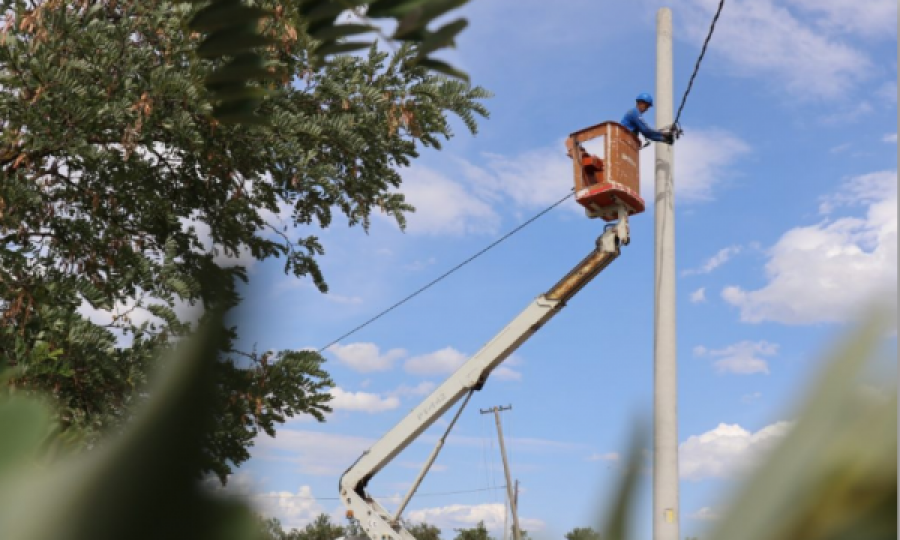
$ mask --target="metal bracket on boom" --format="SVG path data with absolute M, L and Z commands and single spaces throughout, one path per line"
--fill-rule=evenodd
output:
M 628 245 L 630 242 L 630 234 L 628 220 L 628 211 L 621 203 L 615 206 L 618 216 L 618 221 L 613 224 L 606 225 L 604 233 L 598 240 L 598 248 L 602 251 L 608 253 L 617 253 L 619 245 Z

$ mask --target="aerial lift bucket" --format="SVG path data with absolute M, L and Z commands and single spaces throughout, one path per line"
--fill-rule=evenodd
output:
M 572 133 L 566 140 L 567 153 L 573 160 L 574 182 L 577 202 L 585 208 L 588 217 L 613 221 L 619 219 L 619 207 L 624 207 L 629 216 L 643 212 L 645 208 L 644 200 L 640 196 L 640 181 L 639 160 L 640 140 L 624 126 L 615 122 L 605 122 Z M 602 155 L 593 155 L 586 151 L 581 144 L 602 136 Z

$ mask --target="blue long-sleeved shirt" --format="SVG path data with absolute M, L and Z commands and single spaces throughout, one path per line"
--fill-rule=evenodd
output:
M 636 107 L 629 110 L 622 119 L 621 124 L 634 133 L 640 133 L 650 140 L 658 142 L 662 142 L 666 139 L 661 131 L 651 128 L 644 120 L 640 111 Z

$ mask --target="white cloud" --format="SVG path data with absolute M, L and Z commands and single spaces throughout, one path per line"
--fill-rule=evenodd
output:
M 619 453 L 613 452 L 609 452 L 607 453 L 594 453 L 590 455 L 587 459 L 587 461 L 597 461 L 614 462 L 618 462 L 621 457 Z
M 451 373 L 460 367 L 466 360 L 468 356 L 451 347 L 447 347 L 428 354 L 416 356 L 407 360 L 404 367 L 407 372 L 423 376 L 446 374 Z
M 413 462 L 408 461 L 399 463 L 400 466 L 404 468 L 416 470 L 421 470 L 425 463 L 426 462 Z M 447 466 L 443 464 L 434 463 L 429 467 L 429 472 L 444 472 L 447 470 Z
M 335 411 L 340 410 L 344 410 L 370 413 L 376 413 L 394 409 L 398 407 L 400 403 L 399 398 L 395 396 L 391 396 L 383 397 L 377 394 L 365 392 L 348 392 L 338 387 L 335 387 L 329 391 L 333 397 L 329 404 Z
M 392 394 L 400 396 L 421 396 L 426 395 L 435 390 L 436 384 L 430 381 L 423 381 L 415 386 L 411 387 L 404 384 L 400 385 Z
M 898 96 L 898 86 L 896 80 L 890 80 L 881 85 L 876 91 L 876 96 L 883 100 L 896 104 Z
M 336 344 L 326 349 L 337 357 L 338 361 L 358 372 L 364 373 L 389 370 L 393 368 L 395 361 L 406 356 L 406 351 L 399 348 L 392 349 L 382 354 L 376 344 L 368 342 L 359 342 L 346 345 Z
M 826 30 L 855 34 L 862 37 L 873 38 L 896 38 L 897 0 L 866 0 L 864 9 L 857 0 L 789 0 L 790 4 L 817 16 L 816 24 Z
M 505 202 L 510 201 L 520 208 L 542 208 L 554 203 L 563 197 L 572 180 L 572 162 L 566 155 L 564 142 L 561 140 L 556 144 L 523 152 L 511 157 L 485 153 L 487 164 L 484 168 L 462 162 L 465 175 L 477 188 L 484 199 Z M 727 178 L 731 166 L 736 160 L 750 152 L 749 145 L 736 136 L 722 129 L 710 128 L 693 130 L 676 144 L 674 172 L 676 193 L 682 203 L 712 200 L 715 187 Z M 642 151 L 640 156 L 641 178 L 641 194 L 648 206 L 652 205 L 654 188 L 654 151 L 650 148 Z M 570 199 L 562 207 L 579 214 L 583 213 L 583 208 Z M 584 145 L 590 150 L 591 141 Z M 566 183 L 560 184 L 562 178 Z
M 330 292 L 323 295 L 325 299 L 340 304 L 353 305 L 357 305 L 363 302 L 362 298 L 358 296 L 347 296 L 331 293 Z
M 819 208 L 821 214 L 827 215 L 842 207 L 850 207 L 879 202 L 886 199 L 896 198 L 897 188 L 897 171 L 881 171 L 855 177 L 843 183 L 838 191 L 821 198 L 822 202 Z
M 697 436 L 692 436 L 679 445 L 679 470 L 681 478 L 697 481 L 707 478 L 731 478 L 744 473 L 758 463 L 761 457 L 787 434 L 791 426 L 789 422 L 782 421 L 768 426 L 756 432 L 752 433 L 736 424 L 731 425 L 722 423 L 712 430 Z
M 576 443 L 571 443 L 563 441 L 523 437 L 509 437 L 506 440 L 509 447 L 531 452 L 557 452 L 577 449 L 579 445 Z
M 717 511 L 710 507 L 701 507 L 699 510 L 693 513 L 689 514 L 689 518 L 694 520 L 703 521 L 713 521 L 717 520 L 721 517 Z
M 763 341 L 755 342 L 743 341 L 718 350 L 710 350 L 702 346 L 695 347 L 694 352 L 695 356 L 716 358 L 713 364 L 717 372 L 722 373 L 728 372 L 738 374 L 769 373 L 768 362 L 761 356 L 772 356 L 778 353 L 778 345 Z
M 510 157 L 496 154 L 485 153 L 486 166 L 482 168 L 470 164 L 464 165 L 465 173 L 487 198 L 496 200 L 511 201 L 521 208 L 535 208 L 548 206 L 564 197 L 572 181 L 572 164 L 566 153 L 564 141 L 560 140 L 551 146 L 529 150 Z M 569 200 L 566 207 L 579 212 L 581 207 Z
M 95 308 L 84 299 L 76 311 L 94 324 L 103 326 L 112 325 L 109 329 L 117 337 L 117 345 L 121 347 L 127 347 L 131 346 L 133 335 L 125 335 L 121 327 L 132 324 L 138 327 L 146 322 L 155 325 L 161 326 L 165 324 L 163 320 L 153 314 L 145 308 L 152 305 L 167 306 L 166 302 L 157 298 L 147 297 L 138 291 L 139 297 L 116 302 L 112 309 L 108 310 Z M 196 324 L 202 315 L 203 310 L 199 303 L 193 304 L 177 298 L 170 307 L 182 321 L 192 324 Z
M 896 143 L 898 142 L 897 133 L 895 132 L 896 133 L 885 134 L 882 139 L 883 142 L 888 143 Z
M 499 225 L 500 218 L 487 202 L 476 196 L 463 184 L 454 181 L 437 172 L 421 166 L 414 166 L 403 173 L 402 192 L 406 195 L 406 200 L 416 208 L 416 212 L 408 215 L 407 231 L 412 234 L 433 235 L 447 234 L 456 236 L 473 233 L 495 233 Z
M 691 293 L 690 298 L 691 303 L 701 303 L 706 302 L 705 287 L 702 287 Z
M 751 152 L 749 145 L 735 135 L 717 128 L 691 130 L 675 144 L 673 170 L 675 191 L 678 203 L 687 202 L 702 202 L 712 200 L 717 187 L 731 175 L 733 163 Z M 649 206 L 654 202 L 655 184 L 655 152 L 651 147 L 641 151 L 640 157 L 641 179 L 641 195 Z
M 507 448 L 528 453 L 561 455 L 566 452 L 586 451 L 582 444 L 563 441 L 536 438 L 518 437 L 505 437 Z M 482 448 L 484 444 L 484 438 L 459 434 L 455 434 L 447 440 L 446 444 L 470 448 Z M 438 441 L 438 435 L 425 433 L 416 442 L 432 445 Z
M 488 503 L 477 505 L 466 505 L 458 504 L 439 507 L 435 507 L 412 510 L 407 513 L 408 519 L 415 522 L 426 522 L 444 529 L 472 527 L 483 521 L 486 528 L 491 531 L 499 530 L 502 534 L 505 521 L 506 511 L 505 505 L 500 503 Z M 519 518 L 521 528 L 533 533 L 544 529 L 544 522 L 539 519 L 524 517 Z
M 503 381 L 522 381 L 522 373 L 511 368 L 507 366 L 500 366 L 493 371 L 491 375 L 497 379 Z
M 682 272 L 682 275 L 709 274 L 720 266 L 724 264 L 735 255 L 741 252 L 741 246 L 736 245 L 724 248 L 720 250 L 713 256 L 704 262 L 699 268 L 686 270 Z
M 299 488 L 295 494 L 288 491 L 275 491 L 254 494 L 250 497 L 254 507 L 264 516 L 275 517 L 281 522 L 282 527 L 285 531 L 302 528 L 313 521 L 318 515 L 324 513 L 325 509 L 314 497 L 310 486 L 304 485 Z
M 297 430 L 290 427 L 298 422 L 293 420 L 277 431 L 276 437 L 273 438 L 263 434 L 254 439 L 254 457 L 266 461 L 274 461 L 294 464 L 295 468 L 286 467 L 286 472 L 296 472 L 302 474 L 332 476 L 341 473 L 376 441 L 362 437 L 314 431 Z
M 769 260 L 764 268 L 769 283 L 757 290 L 748 291 L 736 286 L 726 287 L 721 294 L 726 301 L 739 308 L 741 320 L 747 322 L 773 321 L 788 324 L 808 324 L 824 322 L 843 322 L 855 317 L 859 309 L 875 299 L 886 298 L 896 307 L 897 271 L 897 171 L 882 171 L 853 178 L 844 184 L 838 193 L 825 199 L 821 207 L 823 214 L 844 206 L 868 205 L 863 218 L 846 217 L 788 230 L 768 252 Z
M 842 153 L 848 150 L 852 147 L 852 143 L 845 143 L 840 145 L 834 146 L 828 151 L 833 154 L 837 154 Z
M 247 246 L 240 246 L 238 253 L 228 253 L 220 247 L 213 246 L 209 225 L 195 217 L 189 218 L 184 218 L 180 219 L 182 227 L 185 231 L 193 230 L 202 246 L 203 250 L 193 249 L 197 252 L 213 253 L 215 263 L 222 267 L 241 266 L 252 271 L 258 261 L 252 254 L 250 250 Z
M 756 401 L 762 397 L 762 392 L 754 392 L 749 394 L 742 396 L 741 401 L 745 403 L 751 403 Z
M 777 81 L 798 100 L 842 98 L 858 83 L 868 78 L 873 73 L 873 64 L 865 54 L 841 41 L 839 37 L 829 36 L 821 26 L 816 27 L 801 20 L 785 6 L 770 0 L 733 0 L 725 8 L 716 28 L 709 57 L 725 59 L 721 65 L 734 70 L 740 76 Z M 682 0 L 679 4 L 679 20 L 684 22 L 685 33 L 677 32 L 698 47 L 705 39 L 717 2 L 706 0 Z M 795 4 L 813 6 L 812 0 L 793 0 Z M 855 11 L 863 12 L 864 8 L 854 7 Z M 847 1 L 847 6 L 858 5 Z M 868 24 L 860 19 L 859 24 Z
M 203 484 L 216 495 L 227 499 L 234 498 L 243 501 L 248 501 L 260 515 L 278 518 L 284 530 L 303 528 L 326 510 L 313 493 L 311 486 L 307 485 L 300 485 L 296 492 L 286 491 L 266 491 L 263 487 L 265 480 L 245 471 L 229 475 L 227 485 L 222 486 L 216 478 L 208 478 Z M 325 499 L 334 498 L 326 495 Z
M 404 266 L 405 269 L 411 271 L 415 272 L 420 271 L 436 263 L 436 257 L 430 257 L 424 260 L 416 260 Z
M 459 159 L 456 164 L 462 181 L 450 180 L 442 174 L 421 166 L 414 166 L 404 176 L 403 192 L 418 211 L 409 217 L 409 232 L 415 234 L 440 234 L 459 235 L 475 233 L 496 233 L 501 219 L 492 206 L 501 206 L 514 211 L 543 208 L 562 199 L 571 187 L 572 163 L 566 152 L 563 139 L 551 145 L 524 151 L 514 155 L 482 154 L 483 165 Z M 726 179 L 733 163 L 750 152 L 750 147 L 738 137 L 721 129 L 693 130 L 678 143 L 675 158 L 676 192 L 682 202 L 711 201 L 716 186 Z M 641 152 L 641 194 L 649 206 L 653 203 L 654 178 L 652 149 Z M 564 202 L 560 208 L 581 215 L 584 209 L 571 199 Z M 434 258 L 415 262 L 408 266 L 408 270 L 419 270 L 434 263 Z
M 872 113 L 876 110 L 870 102 L 863 100 L 849 105 L 840 105 L 835 108 L 829 113 L 818 117 L 823 124 L 831 125 L 850 124 L 848 123 L 858 122 L 860 118 Z

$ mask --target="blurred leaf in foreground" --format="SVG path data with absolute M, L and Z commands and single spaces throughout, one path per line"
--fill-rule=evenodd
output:
M 0 407 L 0 440 L 6 441 L 0 459 L 0 471 L 4 471 L 4 463 L 15 463 L 18 467 L 0 478 L 0 538 L 22 540 L 205 539 L 252 539 L 259 535 L 253 513 L 244 504 L 218 499 L 200 486 L 196 475 L 202 459 L 203 437 L 211 422 L 215 361 L 222 337 L 220 317 L 212 318 L 194 338 L 182 344 L 168 361 L 149 399 L 123 432 L 108 439 L 92 451 L 63 459 L 50 468 L 40 468 L 22 463 L 21 451 L 8 443 L 24 435 L 33 452 L 36 434 L 49 425 L 49 415 L 28 398 L 8 397 Z
M 882 393 L 864 392 L 863 376 L 865 371 L 880 363 L 879 349 L 885 337 L 886 317 L 877 314 L 872 316 L 831 353 L 800 409 L 791 431 L 736 492 L 729 509 L 704 539 L 713 540 L 885 540 L 897 538 L 897 382 Z M 642 445 L 633 442 L 625 473 L 610 505 L 602 530 L 602 540 L 624 540 L 631 537 L 627 527 L 635 502 Z

